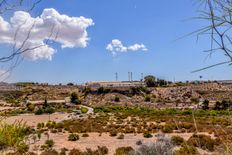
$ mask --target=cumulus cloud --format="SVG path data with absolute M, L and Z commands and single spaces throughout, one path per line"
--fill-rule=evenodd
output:
M 22 55 L 32 60 L 45 59 L 51 60 L 56 50 L 48 44 L 47 45 L 48 40 L 56 42 L 60 44 L 62 48 L 84 48 L 87 46 L 89 38 L 88 37 L 87 28 L 94 25 L 93 20 L 89 18 L 82 17 L 72 17 L 65 15 L 61 14 L 53 8 L 44 9 L 42 13 L 39 17 L 32 17 L 29 13 L 22 11 L 16 11 L 9 21 L 5 21 L 0 15 L 0 43 L 14 44 L 18 48 L 22 51 L 27 50 Z
M 113 39 L 111 42 L 111 43 L 108 44 L 106 48 L 108 50 L 111 52 L 112 52 L 113 55 L 117 54 L 117 52 L 122 52 L 137 51 L 146 51 L 148 50 L 144 44 L 139 44 L 137 43 L 133 45 L 128 46 L 124 46 L 122 42 L 121 41 L 117 39 Z

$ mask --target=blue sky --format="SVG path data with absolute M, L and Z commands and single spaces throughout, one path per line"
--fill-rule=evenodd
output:
M 209 47 L 208 38 L 203 37 L 196 43 L 196 36 L 185 37 L 179 40 L 177 39 L 203 26 L 205 23 L 195 20 L 191 20 L 191 18 L 197 16 L 197 7 L 192 0 L 180 0 L 176 1 L 164 0 L 153 1 L 155 0 L 100 0 L 96 1 L 90 0 L 53 0 L 49 1 L 43 0 L 32 13 L 34 17 L 41 14 L 45 8 L 53 8 L 61 14 L 78 17 L 82 16 L 93 19 L 94 25 L 87 29 L 89 39 L 87 48 L 66 48 L 62 49 L 59 44 L 51 45 L 57 50 L 53 56 L 52 60 L 41 60 L 33 61 L 25 59 L 18 67 L 14 69 L 8 81 L 12 82 L 23 81 L 30 81 L 56 83 L 64 83 L 71 82 L 80 83 L 88 81 L 109 80 L 115 80 L 115 72 L 118 72 L 119 80 L 127 80 L 128 72 L 133 72 L 133 77 L 135 80 L 140 79 L 142 72 L 144 75 L 151 74 L 169 80 L 192 80 L 199 79 L 200 74 L 206 79 L 214 80 L 217 79 L 231 79 L 232 71 L 229 66 L 225 66 L 217 67 L 193 74 L 191 71 L 224 60 L 223 55 L 218 54 L 205 61 L 206 53 L 201 52 Z M 131 45 L 137 43 L 141 43 L 147 46 L 148 51 L 142 51 L 119 53 L 114 57 L 110 51 L 106 50 L 106 46 L 114 39 L 118 39 L 126 45 Z M 1 50 L 6 49 L 1 45 Z

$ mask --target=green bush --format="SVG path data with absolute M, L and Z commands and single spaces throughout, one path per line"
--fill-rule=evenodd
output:
M 42 115 L 44 112 L 44 110 L 40 108 L 37 110 L 36 109 L 35 115 Z
M 48 107 L 44 109 L 44 113 L 51 114 L 55 112 L 54 108 Z
M 120 100 L 119 96 L 115 96 L 114 101 L 116 102 L 120 102 Z
M 153 137 L 151 133 L 147 132 L 146 132 L 142 135 L 146 138 L 150 138 Z
M 45 143 L 45 145 L 49 147 L 50 148 L 52 148 L 54 145 L 54 141 L 52 140 L 46 140 Z
M 80 104 L 81 104 L 81 100 L 79 98 L 78 94 L 74 92 L 73 92 L 70 97 L 71 103 Z
M 68 141 L 75 141 L 79 140 L 79 135 L 73 133 L 68 136 Z
M 184 140 L 182 137 L 178 136 L 172 136 L 171 139 L 171 141 L 173 145 L 177 145 L 178 146 L 183 144 Z
M 34 104 L 30 104 L 30 103 L 25 106 L 27 106 L 27 110 L 30 111 L 34 111 L 35 107 L 35 105 Z
M 82 107 L 80 109 L 82 113 L 87 113 L 88 112 L 88 108 Z
M 147 102 L 150 102 L 151 101 L 151 97 L 148 95 L 146 95 L 144 99 L 146 103 Z
M 25 123 L 19 122 L 15 122 L 14 124 L 10 124 L 2 123 L 0 125 L 0 146 L 2 147 L 6 146 L 15 148 L 15 149 L 19 150 L 19 152 L 27 150 L 27 147 L 24 141 L 26 137 L 26 136 L 30 134 L 30 131 L 28 127 L 26 127 Z
M 144 80 L 145 83 L 147 87 L 154 87 L 156 84 L 156 79 L 153 75 L 149 75 L 145 77 Z

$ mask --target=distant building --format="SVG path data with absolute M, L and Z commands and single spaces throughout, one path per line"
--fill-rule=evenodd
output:
M 109 82 L 105 81 L 100 81 L 98 82 L 90 82 L 86 83 L 86 87 L 90 88 L 97 89 L 101 87 L 108 88 L 123 88 L 138 87 L 144 87 L 145 85 L 146 84 L 142 81 L 107 81 Z

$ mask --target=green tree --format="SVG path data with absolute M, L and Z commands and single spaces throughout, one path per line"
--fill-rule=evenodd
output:
M 70 101 L 71 99 L 71 103 L 80 104 L 81 103 L 81 99 L 80 101 L 78 94 L 74 92 L 71 94 Z
M 156 84 L 156 79 L 153 75 L 149 75 L 145 77 L 144 80 L 144 81 L 148 88 L 149 87 L 154 87 Z
M 47 98 L 45 98 L 43 108 L 45 108 L 49 107 L 49 105 L 47 101 Z
M 120 102 L 120 100 L 119 96 L 115 96 L 114 101 L 116 102 Z
M 204 102 L 202 104 L 202 109 L 204 110 L 208 110 L 209 108 L 209 101 L 208 100 L 204 100 Z

